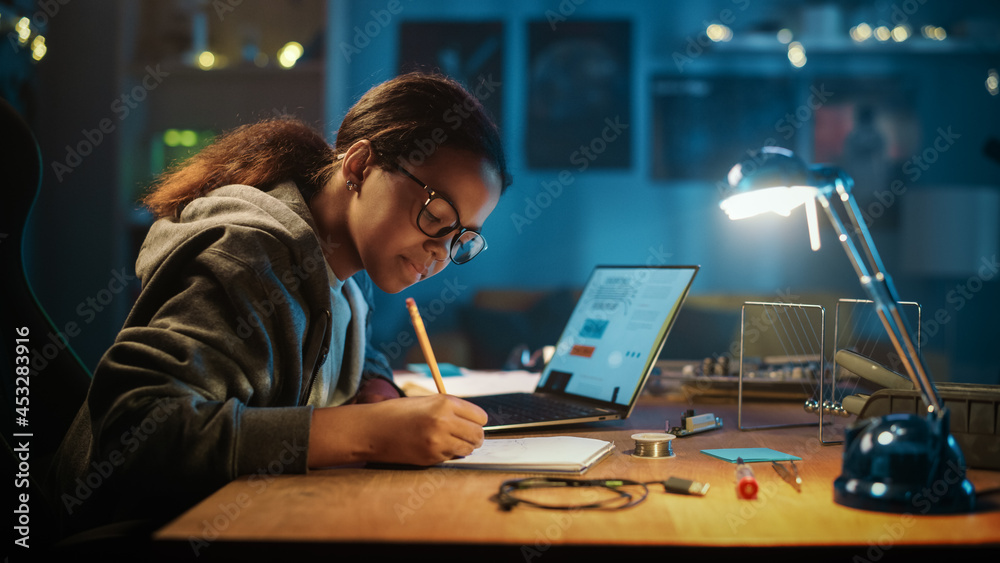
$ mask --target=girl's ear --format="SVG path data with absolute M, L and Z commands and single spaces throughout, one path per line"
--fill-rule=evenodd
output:
M 370 141 L 365 138 L 356 142 L 349 147 L 343 158 L 343 173 L 345 180 L 353 183 L 360 187 L 366 177 L 369 170 L 375 164 L 375 156 Z

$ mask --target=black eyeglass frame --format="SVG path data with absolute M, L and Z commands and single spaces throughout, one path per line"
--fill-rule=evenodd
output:
M 449 259 L 456 264 L 466 264 L 488 248 L 487 242 L 479 230 L 467 228 L 461 225 L 460 216 L 453 202 L 444 195 L 437 192 L 402 166 L 397 164 L 397 170 L 421 186 L 428 194 L 428 198 L 424 203 L 417 217 L 417 226 L 424 234 L 432 238 L 441 238 L 454 232 L 458 231 L 449 249 Z M 420 223 L 420 217 L 426 212 L 429 205 L 435 199 L 440 199 L 444 201 L 451 207 L 455 214 L 456 222 L 455 226 L 436 234 L 427 233 Z M 472 232 L 482 240 L 482 247 L 466 260 L 460 262 L 455 260 L 456 246 L 466 232 Z

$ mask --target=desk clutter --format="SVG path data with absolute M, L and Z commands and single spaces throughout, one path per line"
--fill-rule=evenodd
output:
M 639 481 L 633 479 L 604 477 L 591 479 L 544 475 L 556 473 L 584 473 L 603 463 L 615 449 L 613 442 L 569 435 L 555 436 L 487 439 L 483 446 L 469 456 L 443 463 L 441 467 L 539 473 L 543 475 L 502 481 L 497 494 L 490 498 L 505 512 L 519 506 L 556 510 L 592 509 L 597 510 L 619 510 L 637 506 L 649 496 L 651 486 L 662 486 L 665 493 L 699 496 L 707 496 L 711 484 L 703 480 L 670 476 L 664 479 Z M 672 460 L 678 456 L 672 445 L 681 436 L 695 449 L 685 448 L 688 456 L 701 454 L 720 461 L 737 465 L 734 482 L 738 500 L 756 500 L 758 487 L 752 464 L 770 463 L 779 478 L 801 493 L 802 481 L 795 461 L 802 462 L 802 457 L 765 447 L 697 448 L 698 434 L 723 428 L 722 417 L 709 413 L 698 414 L 691 408 L 681 413 L 679 426 L 671 427 L 668 420 L 663 424 L 670 432 L 647 431 L 630 434 L 632 448 L 620 452 L 634 459 L 664 462 L 653 471 L 671 474 Z
M 828 349 L 825 308 L 818 305 L 783 303 L 747 302 L 743 305 L 738 349 L 697 361 L 658 360 L 643 389 L 645 395 L 681 394 L 688 404 L 705 399 L 735 399 L 737 406 L 736 427 L 741 431 L 813 426 L 818 428 L 820 446 L 845 444 L 842 474 L 832 483 L 837 504 L 876 511 L 905 512 L 906 489 L 891 492 L 889 501 L 882 502 L 883 489 L 898 479 L 916 487 L 923 481 L 906 466 L 918 465 L 907 457 L 906 445 L 926 446 L 926 459 L 934 459 L 933 436 L 955 436 L 947 460 L 961 469 L 961 493 L 949 496 L 957 499 L 934 508 L 942 513 L 971 511 L 975 500 L 973 487 L 965 478 L 965 465 L 1000 470 L 1000 392 L 987 386 L 941 388 L 941 405 L 947 408 L 934 424 L 913 425 L 913 432 L 895 431 L 893 415 L 915 416 L 929 411 L 920 399 L 938 397 L 917 391 L 911 380 L 873 361 L 873 354 L 885 354 L 886 346 L 867 336 L 865 325 L 856 321 L 871 303 L 843 299 L 838 304 L 832 354 Z M 576 508 L 621 509 L 638 505 L 649 496 L 649 484 L 666 483 L 658 481 L 606 478 L 581 480 L 516 480 L 504 482 L 496 498 L 504 511 L 519 504 L 562 509 Z M 759 485 L 752 463 L 770 463 L 776 476 L 800 494 L 803 480 L 795 463 L 803 458 L 765 447 L 746 447 L 763 443 L 740 437 L 737 448 L 699 448 L 701 453 L 736 465 L 734 484 L 738 500 L 756 500 Z M 664 422 L 664 432 L 633 432 L 631 458 L 664 465 L 691 452 L 674 449 L 676 439 L 698 440 L 697 434 L 722 428 L 721 418 L 687 409 L 676 427 Z M 775 424 L 744 423 L 744 405 L 748 402 L 797 402 L 802 406 L 798 413 Z M 611 495 L 593 504 L 565 500 L 555 503 L 521 498 L 519 493 L 533 489 L 559 489 L 564 490 L 602 488 Z M 832 418 L 857 418 L 850 427 L 835 426 Z M 876 437 L 862 437 L 860 427 L 880 429 Z M 868 454 L 875 439 L 881 446 L 879 455 Z M 929 436 L 915 436 L 926 426 Z M 955 442 L 967 452 L 964 460 Z M 582 464 L 579 472 L 587 471 L 591 464 Z M 871 384 L 884 389 L 868 391 Z M 700 495 L 708 494 L 707 482 Z M 842 318 L 840 303 L 847 312 Z
M 552 546 L 542 560 L 570 546 L 581 546 L 588 555 L 592 546 L 607 546 L 610 557 L 628 544 L 676 550 L 677 546 L 719 548 L 770 546 L 841 547 L 838 557 L 849 561 L 855 554 L 874 561 L 870 548 L 891 539 L 892 555 L 926 550 L 928 545 L 1000 546 L 1000 511 L 985 509 L 957 518 L 924 515 L 928 500 L 923 496 L 906 517 L 848 508 L 834 503 L 833 482 L 842 472 L 843 447 L 818 445 L 813 428 L 790 428 L 742 433 L 731 421 L 736 414 L 736 404 L 689 404 L 645 396 L 628 419 L 511 435 L 505 437 L 578 436 L 616 443 L 614 450 L 582 475 L 431 467 L 333 467 L 261 480 L 257 475 L 233 481 L 157 532 L 157 541 L 171 542 L 190 553 L 192 539 L 212 533 L 206 553 L 222 555 L 227 542 L 251 541 L 255 555 L 270 546 L 275 557 L 287 557 L 295 542 L 307 541 L 323 550 L 342 545 L 357 546 L 367 553 L 380 546 L 423 547 L 436 554 L 444 545 L 479 546 L 484 554 L 508 548 L 504 561 L 522 558 L 521 546 Z M 639 458 L 632 456 L 633 434 L 664 432 L 667 420 L 677 427 L 681 414 L 695 408 L 695 415 L 712 414 L 727 422 L 722 428 L 672 439 L 673 457 Z M 739 448 L 758 485 L 757 500 L 737 497 L 736 464 L 701 452 Z M 793 403 L 747 405 L 752 414 L 779 418 L 802 409 Z M 978 470 L 968 476 L 982 494 L 1000 488 L 1000 472 Z M 802 459 L 782 461 L 755 461 L 746 449 L 761 447 Z M 508 483 L 504 494 L 553 508 L 507 502 L 509 509 L 498 503 L 501 485 Z M 902 534 L 887 536 L 886 523 L 903 523 Z M 450 392 L 459 386 L 454 377 L 445 379 Z M 234 505 L 240 508 L 238 519 L 226 510 Z M 788 479 L 774 464 L 788 471 Z

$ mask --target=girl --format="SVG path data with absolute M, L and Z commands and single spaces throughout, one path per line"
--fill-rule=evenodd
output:
M 466 263 L 487 247 L 480 229 L 510 181 L 497 128 L 474 97 L 449 78 L 409 73 L 372 88 L 348 111 L 331 148 L 321 135 L 294 119 L 276 119 L 235 129 L 159 180 L 144 202 L 156 217 L 136 261 L 143 288 L 120 334 L 95 371 L 88 397 L 62 446 L 53 472 L 59 507 L 71 530 L 130 518 L 160 524 L 240 475 L 273 475 L 368 461 L 429 465 L 468 454 L 482 443 L 486 414 L 478 407 L 452 396 L 401 398 L 386 360 L 369 341 L 370 282 L 393 294 L 440 271 L 451 262 Z

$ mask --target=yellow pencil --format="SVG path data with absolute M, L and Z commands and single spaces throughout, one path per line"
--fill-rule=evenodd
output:
M 417 337 L 426 360 L 433 376 L 438 392 L 442 394 L 446 393 L 443 381 L 421 317 L 419 311 L 413 298 L 407 298 L 406 302 Z

